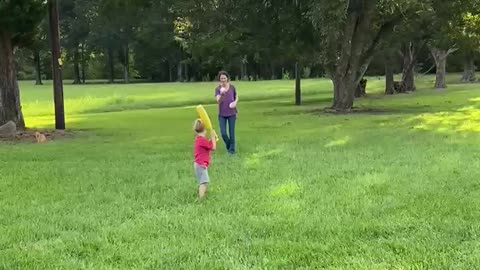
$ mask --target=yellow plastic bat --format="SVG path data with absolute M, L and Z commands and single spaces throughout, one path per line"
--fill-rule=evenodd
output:
M 198 115 L 205 127 L 207 131 L 212 132 L 213 128 L 212 124 L 207 112 L 203 106 L 202 105 L 198 105 L 196 108 Z M 218 135 L 216 138 L 217 142 L 219 140 Z

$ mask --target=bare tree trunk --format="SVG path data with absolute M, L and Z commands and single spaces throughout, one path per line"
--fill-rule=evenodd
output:
M 255 62 L 254 65 L 254 76 L 253 80 L 256 81 L 260 80 L 259 79 L 259 64 Z
M 394 73 L 392 57 L 390 52 L 386 52 L 384 55 L 385 73 L 385 82 L 386 80 L 385 89 L 385 94 L 386 94 L 390 95 L 395 93 L 394 84 Z
M 366 96 L 366 88 L 367 80 L 362 78 L 360 82 L 361 83 L 358 83 L 355 89 L 354 97 L 357 98 L 363 97 Z
M 108 49 L 108 57 L 109 75 L 109 83 L 114 83 L 115 74 L 114 65 L 114 56 L 113 49 L 114 48 L 110 47 Z
M 0 29 L 0 126 L 10 121 L 14 121 L 18 129 L 26 128 L 21 110 L 20 96 L 16 73 L 16 68 L 14 58 L 11 34 L 5 31 Z
M 432 52 L 433 53 L 435 57 L 436 69 L 436 75 L 435 88 L 439 89 L 440 88 L 446 88 L 446 79 L 445 81 L 446 73 L 446 50 L 433 49 Z
M 435 87 L 436 89 L 440 89 L 447 88 L 446 83 L 446 67 L 447 59 L 448 55 L 452 53 L 458 49 L 452 48 L 448 50 L 436 48 L 431 48 L 431 52 L 436 64 L 436 76 Z
M 62 53 L 60 40 L 59 21 L 58 0 L 49 0 L 48 3 L 49 33 L 51 48 L 52 69 L 54 97 L 53 98 L 54 103 L 55 121 L 55 129 L 60 130 L 65 130 L 64 96 L 63 83 L 62 75 L 63 65 L 60 60 Z
M 473 82 L 476 80 L 475 75 L 475 71 L 476 67 L 475 67 L 473 55 L 471 53 L 467 53 L 464 59 L 464 71 L 461 80 L 461 82 Z
M 173 76 L 171 63 L 169 60 L 168 62 L 169 78 L 169 82 L 173 82 Z
M 183 65 L 181 61 L 182 60 L 180 60 L 177 65 L 177 80 L 178 82 L 182 82 L 183 80 Z
M 406 92 L 407 91 L 415 91 L 416 89 L 414 73 L 413 66 L 403 70 L 402 79 L 403 83 L 404 82 Z
M 244 80 L 248 81 L 248 79 L 247 64 L 243 62 L 242 61 L 241 68 L 241 79 Z
M 403 63 L 402 80 L 405 87 L 405 91 L 415 91 L 416 89 L 414 73 L 414 69 L 416 62 L 416 56 L 417 52 L 413 42 L 408 42 L 404 49 L 402 53 L 403 57 Z
M 333 80 L 334 90 L 334 98 L 333 102 L 332 107 L 335 111 L 346 111 L 350 110 L 353 106 L 355 89 L 356 85 L 354 84 L 354 80 L 350 79 L 344 77 L 339 74 L 337 74 Z
M 35 85 L 43 85 L 41 74 L 42 76 L 41 69 L 40 50 L 36 48 L 36 49 L 33 50 L 35 67 L 36 82 Z
M 271 79 L 274 80 L 277 78 L 275 71 L 275 64 L 272 62 L 270 66 L 271 72 Z
M 376 11 L 376 1 L 367 1 L 362 4 L 357 5 L 348 10 L 348 14 L 343 31 L 345 37 L 339 44 L 340 55 L 336 62 L 333 74 L 334 96 L 332 107 L 333 111 L 339 111 L 343 112 L 352 110 L 356 90 L 368 66 L 375 47 L 378 43 L 378 39 L 381 32 L 380 30 L 374 39 L 370 40 L 365 35 L 371 28 L 374 15 Z M 366 45 L 370 48 L 365 52 Z M 385 28 L 382 25 L 381 29 Z
M 74 80 L 73 84 L 81 84 L 80 74 L 79 61 L 80 55 L 78 50 L 78 46 L 76 46 L 74 53 L 74 64 L 73 62 L 74 68 Z
M 127 42 L 124 49 L 124 79 L 125 83 L 129 84 L 129 45 Z
M 299 63 L 297 61 L 295 64 L 295 104 L 297 105 L 301 105 L 301 78 L 300 71 L 301 67 Z
M 185 82 L 189 82 L 189 68 L 187 63 L 185 63 L 184 66 L 185 78 Z
M 85 47 L 83 43 L 82 42 L 81 49 L 81 61 L 82 77 L 82 83 L 85 84 L 86 78 L 86 72 L 85 61 L 86 63 L 85 56 Z

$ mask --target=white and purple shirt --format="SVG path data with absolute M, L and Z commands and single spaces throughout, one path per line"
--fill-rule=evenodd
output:
M 219 116 L 226 117 L 232 116 L 237 114 L 237 109 L 235 108 L 230 108 L 230 103 L 234 102 L 236 98 L 236 90 L 234 86 L 230 84 L 229 90 L 225 92 L 220 103 L 219 104 Z M 218 86 L 215 90 L 215 96 L 220 95 L 222 94 L 220 92 L 221 86 Z

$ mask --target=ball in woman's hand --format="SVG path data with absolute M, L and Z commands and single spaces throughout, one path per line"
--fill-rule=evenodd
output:
M 236 106 L 235 102 L 233 102 L 229 104 L 229 107 L 232 109 L 236 107 Z
M 224 87 L 223 86 L 220 90 L 221 93 L 225 93 L 226 92 L 226 88 Z

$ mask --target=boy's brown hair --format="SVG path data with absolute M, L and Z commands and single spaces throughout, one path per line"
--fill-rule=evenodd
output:
M 205 127 L 203 123 L 200 119 L 196 119 L 198 120 L 195 120 L 194 124 L 193 129 L 197 135 L 198 134 L 201 133 L 205 131 Z

